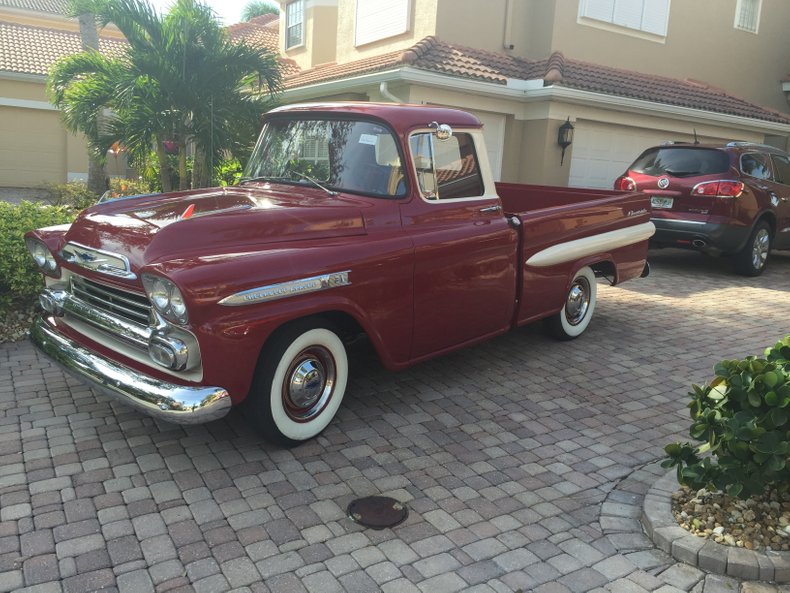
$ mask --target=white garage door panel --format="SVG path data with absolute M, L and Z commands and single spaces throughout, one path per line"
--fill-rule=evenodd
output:
M 483 124 L 483 133 L 485 140 L 488 158 L 492 172 L 495 181 L 501 181 L 501 175 L 504 139 L 505 123 L 505 116 L 492 113 L 466 110 L 478 117 Z
M 670 138 L 668 133 L 588 122 L 576 122 L 571 156 L 569 185 L 573 187 L 612 188 L 615 179 L 624 172 L 642 151 L 649 147 L 662 143 Z

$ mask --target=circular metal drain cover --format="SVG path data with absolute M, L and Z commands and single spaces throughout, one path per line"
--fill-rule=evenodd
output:
M 354 500 L 348 505 L 347 514 L 352 520 L 362 525 L 375 529 L 382 529 L 399 525 L 408 517 L 408 510 L 405 505 L 390 497 L 370 496 Z

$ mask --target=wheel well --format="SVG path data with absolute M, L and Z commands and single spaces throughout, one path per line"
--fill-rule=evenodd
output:
M 770 227 L 771 231 L 771 237 L 775 236 L 776 232 L 776 218 L 772 212 L 764 212 L 755 222 L 755 226 L 761 222 L 764 221 L 768 223 Z
M 604 260 L 588 266 L 594 271 L 596 277 L 604 277 L 613 285 L 616 283 L 616 268 L 612 261 Z
M 367 334 L 360 324 L 350 314 L 340 311 L 328 311 L 290 320 L 277 327 L 270 335 L 261 348 L 262 351 L 268 342 L 292 325 L 296 323 L 315 322 L 317 325 L 323 322 L 331 324 L 337 331 L 341 340 L 347 344 L 360 336 Z

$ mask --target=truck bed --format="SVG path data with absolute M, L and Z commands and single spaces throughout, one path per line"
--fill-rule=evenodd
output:
M 516 215 L 521 218 L 535 211 L 556 208 L 564 206 L 576 206 L 580 203 L 618 198 L 628 193 L 615 190 L 604 190 L 584 188 L 574 188 L 524 184 L 506 183 L 496 183 L 496 190 L 502 201 L 504 212 L 509 215 Z

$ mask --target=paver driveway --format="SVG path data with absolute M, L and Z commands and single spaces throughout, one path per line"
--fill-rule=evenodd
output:
M 600 587 L 613 591 L 734 591 L 739 584 L 677 564 L 651 547 L 626 553 L 603 533 L 600 520 L 602 503 L 634 502 L 639 496 L 616 488 L 621 479 L 660 456 L 663 444 L 687 431 L 685 404 L 688 384 L 705 381 L 717 359 L 757 353 L 790 329 L 790 255 L 778 254 L 762 278 L 732 276 L 726 263 L 676 251 L 651 252 L 653 275 L 615 289 L 600 285 L 598 310 L 587 333 L 575 342 L 559 343 L 546 338 L 536 325 L 400 373 L 385 372 L 366 351 L 355 354 L 348 397 L 337 419 L 319 439 L 288 452 L 260 443 L 238 414 L 207 426 L 183 428 L 160 423 L 94 394 L 37 356 L 29 343 L 0 345 L 0 591 L 85 593 L 92 590 L 217 592 L 221 591 L 442 593 L 453 591 L 586 591 Z M 366 530 L 346 519 L 344 509 L 355 496 L 385 493 L 408 503 L 411 513 L 404 525 L 380 531 Z

